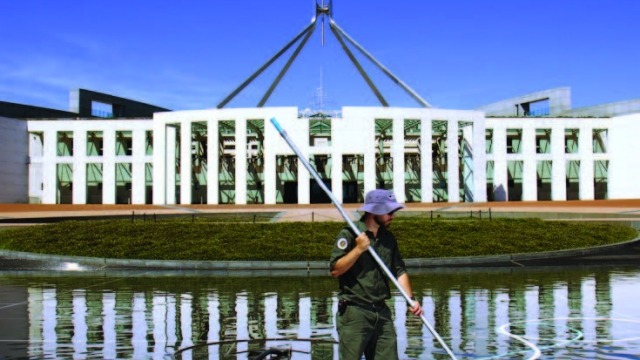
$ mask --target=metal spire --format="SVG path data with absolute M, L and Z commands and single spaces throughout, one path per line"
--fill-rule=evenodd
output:
M 399 86 L 423 107 L 431 107 L 427 102 L 406 84 L 385 67 L 359 44 L 341 29 L 333 19 L 333 0 L 328 0 L 328 4 L 325 5 L 325 0 L 320 3 L 315 0 L 315 13 L 310 24 L 305 28 L 255 72 L 244 81 L 244 82 L 222 101 L 217 106 L 217 108 L 222 108 L 247 86 L 292 46 L 301 39 L 303 39 L 290 57 L 256 107 L 263 107 L 292 64 L 306 44 L 307 41 L 314 31 L 317 24 L 318 17 L 322 19 L 321 40 L 322 47 L 324 46 L 325 38 L 324 26 L 325 16 L 329 21 L 330 29 L 340 44 L 347 55 L 367 84 L 374 93 L 383 107 L 388 107 L 389 105 L 366 72 L 347 45 L 347 42 L 353 46 L 368 59 L 395 83 Z

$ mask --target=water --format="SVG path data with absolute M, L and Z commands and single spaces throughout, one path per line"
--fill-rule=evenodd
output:
M 327 276 L 296 274 L 273 276 L 269 273 L 239 274 L 143 272 L 0 272 L 0 359 L 116 359 L 253 359 L 270 347 L 291 352 L 294 359 L 337 359 L 335 322 L 337 281 Z M 640 305 L 638 287 L 640 283 L 640 266 L 572 266 L 495 269 L 484 268 L 411 272 L 414 292 L 425 308 L 427 318 L 459 359 L 527 359 L 539 351 L 542 358 L 586 359 L 640 359 Z M 404 359 L 448 359 L 447 355 L 419 319 L 408 313 L 403 298 L 397 293 L 388 303 L 395 314 L 400 357 Z

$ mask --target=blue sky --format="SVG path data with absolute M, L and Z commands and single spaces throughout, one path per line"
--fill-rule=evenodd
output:
M 313 16 L 313 0 L 255 1 L 251 0 L 135 1 L 112 0 L 108 2 L 59 0 L 53 1 L 20 0 L 0 2 L 0 100 L 68 110 L 69 90 L 84 88 L 134 99 L 175 110 L 212 108 L 307 25 Z M 638 23 L 640 1 L 634 0 L 467 0 L 435 1 L 334 0 L 334 19 L 345 31 L 431 104 L 437 108 L 467 109 L 531 92 L 562 86 L 571 86 L 574 107 L 640 98 L 640 27 Z M 318 28 L 266 105 L 314 107 L 316 89 L 322 84 L 326 96 L 325 109 L 346 106 L 378 106 L 376 99 L 327 28 L 323 48 Z M 286 61 L 284 56 L 227 106 L 255 106 Z M 416 102 L 398 88 L 363 57 L 358 57 L 392 106 L 417 106 Z

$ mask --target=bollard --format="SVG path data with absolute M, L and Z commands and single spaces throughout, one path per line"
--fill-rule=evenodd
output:
M 253 214 L 253 222 L 255 225 L 256 221 L 256 214 Z
M 489 220 L 491 221 L 492 220 L 492 216 L 491 209 L 490 207 L 488 213 L 489 211 Z
M 311 215 L 312 215 L 311 221 L 314 222 L 314 212 L 313 211 Z
M 132 224 L 134 221 L 134 219 L 135 213 L 136 212 L 132 211 L 131 220 Z

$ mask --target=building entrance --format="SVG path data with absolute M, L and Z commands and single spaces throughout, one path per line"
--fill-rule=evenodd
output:
M 315 180 L 310 180 L 310 204 L 318 204 L 331 203 L 331 199 L 329 197 L 318 184 Z M 331 191 L 331 179 L 323 179 L 324 185 Z

